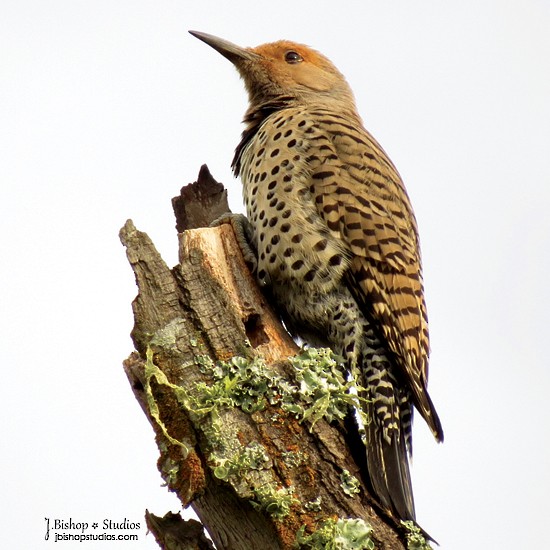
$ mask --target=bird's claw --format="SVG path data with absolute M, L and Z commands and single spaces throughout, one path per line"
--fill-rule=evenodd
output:
M 252 227 L 248 219 L 242 214 L 226 213 L 219 217 L 210 224 L 210 227 L 217 227 L 226 223 L 232 226 L 236 239 L 246 264 L 254 276 L 257 276 L 258 265 L 257 256 L 257 250 L 254 241 L 254 236 Z

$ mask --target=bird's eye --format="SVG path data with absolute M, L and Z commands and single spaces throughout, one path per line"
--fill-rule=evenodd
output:
M 295 51 L 292 51 L 292 50 L 285 53 L 285 61 L 290 64 L 294 64 L 303 61 L 303 59 L 301 55 Z

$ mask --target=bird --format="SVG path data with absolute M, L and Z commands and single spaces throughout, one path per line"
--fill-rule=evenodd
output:
M 356 106 L 354 95 L 344 76 L 326 56 L 305 45 L 283 39 L 251 48 L 240 47 L 224 39 L 199 31 L 188 31 L 232 62 L 243 80 L 250 101 L 244 117 L 245 128 L 232 161 L 233 173 L 241 179 L 246 210 L 246 231 L 257 259 L 256 274 L 259 284 L 268 287 L 288 330 L 308 344 L 329 347 L 342 359 L 347 375 L 354 379 L 364 396 L 366 475 L 379 506 L 399 519 L 416 521 L 409 462 L 412 451 L 412 422 L 414 408 L 422 415 L 438 443 L 444 440 L 442 425 L 427 389 L 428 376 L 429 336 L 417 222 L 404 183 L 386 152 L 365 128 Z

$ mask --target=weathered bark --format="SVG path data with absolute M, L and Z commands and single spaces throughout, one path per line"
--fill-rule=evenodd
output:
M 206 537 L 202 525 L 198 522 L 194 520 L 183 520 L 180 515 L 169 512 L 162 518 L 156 516 L 146 510 L 145 518 L 148 529 L 154 535 L 157 542 L 162 549 L 169 550 L 214 550 L 212 543 Z
M 248 388 L 247 382 L 230 374 L 215 379 L 212 363 L 238 357 L 253 370 L 260 359 L 266 365 L 258 368 L 280 384 L 282 379 L 295 386 L 295 372 L 287 359 L 299 352 L 247 269 L 229 224 L 214 228 L 189 229 L 190 225 L 207 224 L 228 209 L 224 191 L 203 166 L 198 182 L 182 190 L 182 197 L 173 201 L 179 225 L 179 264 L 170 271 L 146 234 L 137 230 L 129 219 L 120 234 L 140 292 L 133 303 L 135 324 L 132 335 L 136 350 L 123 364 L 134 393 L 155 431 L 160 453 L 158 467 L 169 488 L 177 494 L 184 507 L 191 504 L 218 549 L 292 549 L 301 526 L 305 535 L 311 534 L 327 520 L 359 518 L 371 525 L 374 548 L 404 549 L 403 534 L 395 523 L 373 507 L 340 425 L 321 418 L 312 424 L 287 411 L 271 387 L 271 398 L 265 398 L 258 387 L 251 385 L 252 409 L 249 402 L 244 406 L 221 391 L 233 383 Z M 157 540 L 162 541 L 163 522 L 156 522 Z M 356 478 L 357 487 L 350 491 L 344 480 Z M 170 517 L 171 531 L 178 518 Z M 255 401 L 265 403 L 254 411 Z M 294 399 L 301 400 L 299 390 Z

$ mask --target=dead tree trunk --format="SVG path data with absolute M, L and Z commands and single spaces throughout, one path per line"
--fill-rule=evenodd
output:
M 179 265 L 169 270 L 147 235 L 137 230 L 129 219 L 120 232 L 140 292 L 132 304 L 135 321 L 132 336 L 136 349 L 123 364 L 134 394 L 154 429 L 160 453 L 158 467 L 169 488 L 176 493 L 185 507 L 191 504 L 218 549 L 241 550 L 307 548 L 331 548 L 336 535 L 345 538 L 352 548 L 404 549 L 407 538 L 404 529 L 374 507 L 345 438 L 340 421 L 351 399 L 328 352 L 301 351 L 287 334 L 246 267 L 229 224 L 214 228 L 203 228 L 228 209 L 224 191 L 203 166 L 197 183 L 182 189 L 182 196 L 174 199 L 179 233 Z M 148 525 L 163 548 L 209 548 L 199 529 L 173 516 L 163 519 L 147 514 Z

